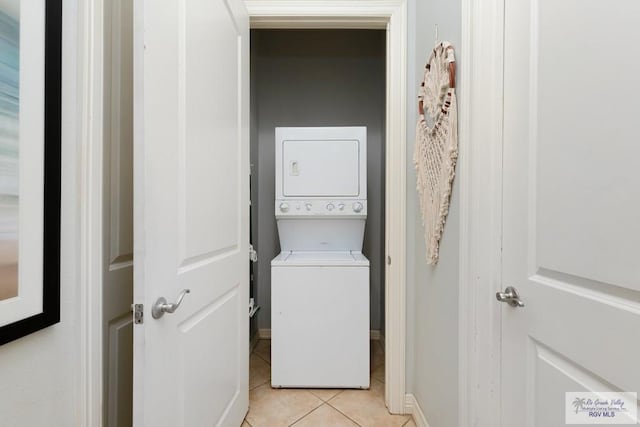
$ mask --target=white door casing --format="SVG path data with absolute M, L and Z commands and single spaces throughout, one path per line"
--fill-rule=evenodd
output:
M 640 257 L 640 197 L 640 128 L 636 125 L 640 104 L 640 60 L 636 54 L 639 37 L 640 4 L 632 0 L 620 0 L 614 5 L 596 1 L 521 0 L 505 2 L 503 217 L 502 285 L 516 287 L 526 307 L 520 308 L 502 307 L 502 426 L 565 426 L 565 391 L 621 391 L 640 392 L 640 339 L 640 272 L 637 261 Z
M 385 137 L 386 167 L 385 251 L 387 262 L 385 276 L 385 401 L 390 412 L 396 414 L 406 413 L 411 410 L 405 400 L 406 386 L 405 376 L 406 350 L 406 158 L 407 76 L 407 5 L 405 0 L 245 0 L 251 19 L 251 28 L 310 28 L 387 29 L 386 91 L 386 133 Z
M 135 245 L 134 302 L 144 304 L 144 324 L 134 325 L 134 425 L 154 426 L 240 425 L 248 407 L 248 296 L 249 118 L 249 45 L 248 16 L 241 0 L 191 0 L 187 2 L 161 2 L 145 0 L 135 3 L 134 32 L 134 239 Z M 177 310 L 158 319 L 152 318 L 151 307 L 161 296 L 173 303 L 183 289 L 191 290 Z

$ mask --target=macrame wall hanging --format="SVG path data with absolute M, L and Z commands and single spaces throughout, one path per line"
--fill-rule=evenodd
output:
M 419 195 L 427 249 L 427 264 L 437 264 L 439 256 L 439 245 L 448 212 L 458 152 L 457 123 L 457 109 L 455 89 L 455 63 L 454 50 L 450 43 L 442 42 L 435 47 L 427 63 L 423 80 L 420 87 L 418 101 L 419 117 L 417 125 L 417 135 L 414 153 L 414 161 L 417 174 L 417 188 Z M 429 120 L 425 115 L 425 110 Z

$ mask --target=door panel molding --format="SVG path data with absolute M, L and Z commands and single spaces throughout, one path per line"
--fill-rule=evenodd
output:
M 104 77 L 111 86 L 109 93 L 104 95 L 106 99 L 104 118 L 106 125 L 105 136 L 108 140 L 105 146 L 105 156 L 108 163 L 105 186 L 109 202 L 110 232 L 109 246 L 110 270 L 115 270 L 132 266 L 133 254 L 133 218 L 131 214 L 133 207 L 132 181 L 133 177 L 133 152 L 131 142 L 127 147 L 123 146 L 123 136 L 130 135 L 133 125 L 133 103 L 128 102 L 132 93 L 132 83 L 122 78 L 124 66 L 132 67 L 132 56 L 127 62 L 123 61 L 124 51 L 131 55 L 131 46 L 127 50 L 123 43 L 131 40 L 132 34 L 123 40 L 122 31 L 132 31 L 123 20 L 126 13 L 132 11 L 132 7 L 122 12 L 127 0 L 115 0 L 107 6 L 111 9 L 105 13 L 110 17 L 104 22 L 111 27 L 104 30 L 111 40 L 105 40 L 105 52 L 109 57 L 111 63 Z
M 217 61 L 242 64 L 241 33 L 227 2 L 217 3 L 204 3 L 217 18 L 217 26 L 233 30 L 233 34 L 224 36 L 230 47 L 223 52 L 212 53 L 206 44 L 197 49 L 188 42 L 203 34 L 202 27 L 208 23 L 198 19 L 198 7 L 203 7 L 201 2 L 183 2 L 179 4 L 178 23 L 178 49 L 179 53 L 178 82 L 180 88 L 178 98 L 179 122 L 178 127 L 180 198 L 179 214 L 180 234 L 179 238 L 181 265 L 186 266 L 207 257 L 213 257 L 224 251 L 232 251 L 238 248 L 242 227 L 242 223 L 226 224 L 230 219 L 225 217 L 216 206 L 222 200 L 240 205 L 242 198 L 237 190 L 241 179 L 237 171 L 241 169 L 242 109 L 238 97 L 242 80 L 239 75 L 226 76 L 222 74 L 228 69 L 219 66 Z M 230 138 L 213 137 L 204 125 L 212 116 L 219 125 L 215 132 L 223 132 Z M 209 194 L 194 193 L 192 183 L 205 180 L 213 188 Z M 234 77 L 239 92 L 225 91 L 221 86 Z M 233 161 L 212 155 L 215 150 L 225 149 L 227 153 L 235 155 Z M 199 231 L 193 234 L 187 224 L 201 223 Z M 199 144 L 203 140 L 214 140 L 214 144 Z M 216 60 L 201 60 L 218 56 Z M 221 104 L 229 108 L 218 108 Z M 227 34 L 219 31 L 218 35 Z
M 130 363 L 133 351 L 133 317 L 128 313 L 109 323 L 107 327 L 108 341 L 108 375 L 107 379 L 108 383 L 107 391 L 108 395 L 106 400 L 107 404 L 107 418 L 109 427 L 117 427 L 121 421 L 123 408 L 120 404 L 121 391 L 132 388 L 132 372 Z M 123 402 L 127 407 L 126 415 L 130 416 L 131 402 Z M 121 359 L 122 354 L 129 355 L 129 361 Z M 124 393 L 125 397 L 131 398 L 131 394 Z M 126 422 L 124 417 L 122 420 Z

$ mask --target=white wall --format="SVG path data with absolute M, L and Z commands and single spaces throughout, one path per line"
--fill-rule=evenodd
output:
M 363 251 L 371 260 L 371 328 L 378 330 L 383 327 L 384 239 L 384 133 L 385 97 L 385 33 L 377 30 L 355 31 L 253 31 L 252 35 L 253 68 L 257 70 L 252 81 L 257 91 L 256 102 L 252 106 L 258 122 L 258 164 L 257 187 L 258 200 L 254 199 L 254 207 L 260 211 L 257 238 L 259 258 L 257 269 L 257 299 L 262 308 L 258 315 L 259 328 L 270 328 L 270 260 L 280 252 L 274 212 L 274 165 L 274 127 L 279 126 L 368 126 L 368 214 Z M 251 149 L 257 144 L 254 137 Z
M 79 310 L 77 269 L 78 247 L 77 194 L 79 190 L 76 177 L 78 155 L 76 135 L 76 29 L 76 0 L 63 1 L 63 102 L 62 148 L 61 299 L 61 322 L 55 325 L 0 347 L 0 426 L 58 426 L 65 427 L 77 424 L 77 411 L 80 398 L 78 393 L 79 357 L 79 333 L 78 322 Z
M 434 26 L 438 24 L 440 41 L 447 40 L 453 44 L 460 59 L 461 19 L 461 2 L 457 0 L 409 0 L 409 48 L 408 139 L 409 143 L 407 185 L 408 190 L 407 247 L 408 260 L 407 271 L 407 340 L 407 393 L 413 393 L 424 412 L 431 427 L 454 427 L 458 425 L 458 311 L 459 221 L 458 180 L 454 181 L 450 210 L 441 243 L 439 264 L 434 267 L 427 265 L 425 260 L 426 252 L 421 216 L 419 211 L 415 172 L 413 168 L 413 144 L 415 140 L 415 126 L 417 118 L 417 90 L 424 73 L 424 66 L 435 43 Z

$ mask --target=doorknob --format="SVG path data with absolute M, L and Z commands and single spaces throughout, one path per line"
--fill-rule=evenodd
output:
M 504 292 L 497 292 L 496 297 L 498 301 L 508 303 L 512 307 L 524 307 L 525 305 L 519 298 L 519 294 L 515 288 L 509 285 Z
M 190 293 L 190 289 L 184 289 L 179 295 L 177 301 L 174 303 L 168 303 L 164 297 L 160 297 L 156 302 L 152 308 L 152 316 L 154 319 L 158 319 L 162 317 L 166 313 L 174 313 L 178 309 L 182 302 L 186 294 Z

